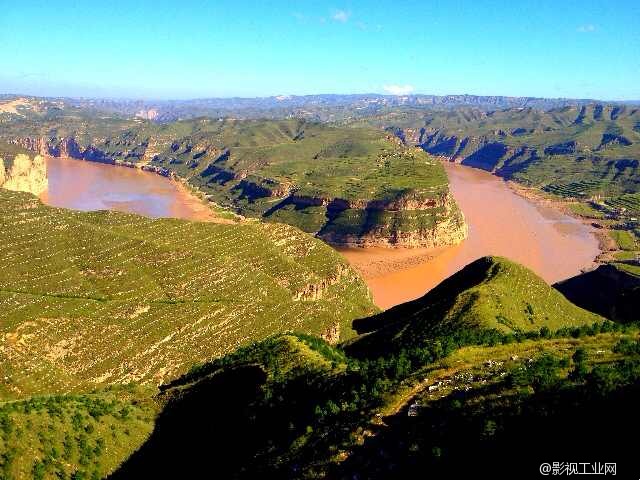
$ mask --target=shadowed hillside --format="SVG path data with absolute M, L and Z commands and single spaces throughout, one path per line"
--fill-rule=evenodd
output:
M 484 257 L 475 261 L 447 279 L 419 299 L 399 305 L 377 315 L 354 321 L 354 329 L 361 334 L 366 334 L 347 348 L 353 351 L 376 352 L 397 351 L 420 344 L 428 338 L 451 335 L 460 330 L 477 329 L 493 329 L 508 334 L 538 331 L 543 327 L 553 330 L 566 326 L 578 326 L 591 324 L 601 318 L 572 304 L 529 269 L 500 257 Z
M 576 276 L 558 283 L 553 286 L 574 303 L 583 308 L 619 322 L 635 322 L 640 320 L 640 277 L 622 269 L 618 265 L 610 264 L 600 266 L 596 269 Z
M 302 335 L 278 335 L 195 369 L 185 376 L 163 387 L 156 399 L 164 407 L 150 438 L 111 478 L 194 476 L 205 470 L 229 478 L 410 478 L 427 470 L 436 475 L 468 472 L 491 474 L 495 478 L 510 478 L 516 465 L 524 478 L 536 477 L 540 465 L 554 455 L 589 455 L 618 463 L 618 474 L 632 470 L 630 444 L 614 434 L 625 419 L 633 419 L 640 375 L 640 350 L 637 329 L 603 321 L 588 325 L 512 335 L 482 328 L 460 329 L 445 337 L 427 337 L 407 348 L 382 354 L 364 344 L 356 358 L 318 339 Z M 630 432 L 639 425 L 632 420 L 623 427 Z M 607 439 L 606 445 L 596 442 L 591 434 Z

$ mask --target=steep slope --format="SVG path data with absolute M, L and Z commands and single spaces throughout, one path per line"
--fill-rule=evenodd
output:
M 635 322 L 640 321 L 640 277 L 626 271 L 614 264 L 601 265 L 596 269 L 576 276 L 558 283 L 553 286 L 573 303 L 585 309 L 619 322 Z
M 247 222 L 228 225 L 148 218 L 111 212 L 78 212 L 47 207 L 30 195 L 0 189 L 0 350 L 3 360 L 0 364 L 0 398 L 73 391 L 97 385 L 136 382 L 157 384 L 185 372 L 192 364 L 219 356 L 242 344 L 290 329 L 345 338 L 351 336 L 350 320 L 376 311 L 364 282 L 333 249 L 288 225 Z
M 8 190 L 26 192 L 38 195 L 47 189 L 48 184 L 47 171 L 44 160 L 40 155 L 36 155 L 33 159 L 24 154 L 18 154 L 14 158 L 10 169 L 5 169 L 4 161 L 0 156 L 0 187 Z
M 471 166 L 484 169 L 525 184 L 539 186 L 567 196 L 589 197 L 595 195 L 616 197 L 622 194 L 640 191 L 640 171 L 637 166 L 640 159 L 640 108 L 632 106 L 592 103 L 545 110 L 530 108 L 514 108 L 492 111 L 464 108 L 443 112 L 429 112 L 414 110 L 371 117 L 368 123 L 385 127 L 409 145 L 419 145 L 428 152 Z
M 463 217 L 449 191 L 446 174 L 440 164 L 419 149 L 404 146 L 394 137 L 379 129 L 336 127 L 298 120 L 260 121 L 217 120 L 204 118 L 159 125 L 148 121 L 97 117 L 87 121 L 86 112 L 80 117 L 61 114 L 51 117 L 20 119 L 0 125 L 0 138 L 15 145 L 46 155 L 62 156 L 141 168 L 168 176 L 176 174 L 217 202 L 245 216 L 260 217 L 266 220 L 291 224 L 334 244 L 377 244 L 433 247 L 458 243 L 466 237 L 467 231 Z
M 619 327 L 606 322 L 578 329 L 581 335 L 573 339 L 573 332 L 515 342 L 507 336 L 494 336 L 494 346 L 455 344 L 446 352 L 430 350 L 427 344 L 421 345 L 420 355 L 389 355 L 382 358 L 357 360 L 314 337 L 291 335 L 276 336 L 197 369 L 163 388 L 155 400 L 163 406 L 150 439 L 110 478 L 154 478 L 198 476 L 204 467 L 222 478 L 413 478 L 426 471 L 436 475 L 471 470 L 503 478 L 495 469 L 518 465 L 537 474 L 540 463 L 558 452 L 615 456 L 621 472 L 630 470 L 633 446 L 615 431 L 631 432 L 639 425 L 634 413 L 639 396 L 640 360 L 637 328 L 622 334 Z M 590 431 L 607 437 L 606 445 L 594 441 Z
M 111 478 L 117 479 L 136 478 L 142 476 L 196 476 L 202 467 L 202 460 L 207 457 L 216 457 L 215 474 L 222 478 L 232 478 L 241 473 L 249 477 L 259 471 L 256 466 L 279 454 L 288 455 L 282 445 L 287 445 L 299 435 L 300 421 L 312 413 L 332 381 L 343 382 L 344 354 L 316 338 L 290 335 L 280 335 L 240 350 L 216 362 L 203 366 L 171 384 L 164 386 L 156 399 L 163 407 L 152 436 Z M 289 397 L 286 403 L 277 398 L 278 392 L 289 393 L 288 389 L 297 391 L 295 398 Z M 285 416 L 290 418 L 292 422 L 281 422 Z
M 444 337 L 469 330 L 493 329 L 506 333 L 538 331 L 544 326 L 553 331 L 562 327 L 588 325 L 603 318 L 574 306 L 529 269 L 500 257 L 483 257 L 466 266 L 419 299 L 399 305 L 377 315 L 354 321 L 354 329 L 360 334 L 365 334 L 348 347 L 352 352 L 395 351 L 421 344 L 430 338 Z
M 124 461 L 112 478 L 198 477 L 205 468 L 224 478 L 351 478 L 359 471 L 373 478 L 410 476 L 416 462 L 437 472 L 460 464 L 460 460 L 481 453 L 486 462 L 504 462 L 491 447 L 508 448 L 516 438 L 528 457 L 557 451 L 558 445 L 540 441 L 541 436 L 575 426 L 574 417 L 605 407 L 606 415 L 588 425 L 604 435 L 613 420 L 632 411 L 637 397 L 632 387 L 640 377 L 640 347 L 637 328 L 604 321 L 573 328 L 574 320 L 557 323 L 560 329 L 529 331 L 525 334 L 475 328 L 465 335 L 462 327 L 450 322 L 448 336 L 422 335 L 424 320 L 409 310 L 425 311 L 422 305 L 412 301 L 405 312 L 418 335 L 395 350 L 367 343 L 367 334 L 358 340 L 362 348 L 356 352 L 351 342 L 346 350 L 310 335 L 288 333 L 275 335 L 206 363 L 199 363 L 152 394 L 151 388 L 111 388 L 90 393 L 26 399 L 0 406 L 0 450 L 7 472 L 34 472 L 47 475 L 102 475 Z M 536 281 L 526 270 L 503 260 L 487 258 L 471 265 L 474 271 L 451 280 L 448 291 L 462 295 L 474 287 L 498 293 L 500 284 L 511 284 L 513 278 Z M 554 421 L 518 423 L 522 410 L 537 418 L 537 412 Z M 592 453 L 589 435 L 573 443 L 579 451 Z M 24 348 L 38 338 L 28 333 L 16 341 Z M 133 332 L 127 345 L 145 343 L 143 335 Z M 97 336 L 105 336 L 89 318 L 83 319 Z M 620 452 L 621 444 L 610 438 L 607 448 Z M 495 302 L 484 313 L 505 312 Z M 88 344 L 97 359 L 103 351 Z M 461 416 L 460 404 L 465 401 L 467 416 Z M 513 452 L 514 463 L 522 462 L 522 455 Z M 517 437 L 525 426 L 529 436 Z M 150 434 L 151 422 L 156 411 L 155 426 Z M 511 290 L 521 295 L 521 285 Z M 440 428 L 428 425 L 437 419 Z M 76 347 L 85 345 L 75 337 Z M 112 456 L 103 459 L 107 448 Z M 19 434 L 28 424 L 30 431 Z M 149 319 L 154 326 L 162 321 Z M 566 305 L 561 310 L 572 313 Z

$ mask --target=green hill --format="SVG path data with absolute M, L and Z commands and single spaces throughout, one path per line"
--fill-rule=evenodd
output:
M 467 235 L 464 220 L 449 191 L 447 177 L 441 165 L 419 149 L 402 145 L 395 137 L 379 129 L 366 126 L 354 128 L 316 123 L 296 119 L 280 120 L 246 120 L 201 118 L 159 124 L 148 121 L 94 113 L 66 106 L 58 109 L 14 117 L 0 124 L 0 140 L 44 154 L 141 167 L 166 175 L 178 175 L 219 203 L 243 215 L 289 224 L 336 244 L 398 244 L 428 246 L 450 245 L 460 242 Z
M 152 434 L 142 447 L 110 477 L 114 479 L 193 476 L 215 464 L 215 474 L 223 478 L 350 478 L 363 475 L 367 478 L 411 478 L 425 470 L 437 475 L 468 470 L 486 473 L 498 465 L 505 468 L 537 461 L 535 473 L 546 456 L 561 451 L 616 456 L 620 470 L 629 471 L 633 446 L 614 434 L 624 418 L 627 432 L 639 426 L 634 413 L 639 395 L 640 361 L 637 329 L 625 331 L 610 323 L 600 323 L 579 330 L 579 339 L 571 332 L 514 341 L 505 335 L 494 337 L 494 346 L 453 344 L 448 351 L 419 356 L 392 354 L 376 359 L 355 359 L 337 348 L 312 337 L 292 335 L 276 336 L 200 368 L 164 387 L 156 399 L 163 407 Z M 595 441 L 590 433 L 608 438 L 606 445 Z
M 132 454 L 147 438 L 153 429 L 153 424 L 157 411 L 157 406 L 151 398 L 149 389 L 131 386 L 124 388 L 112 388 L 102 391 L 70 395 L 57 395 L 37 397 L 16 401 L 0 403 L 0 477 L 5 479 L 94 478 L 103 478 L 118 467 L 122 460 Z
M 36 394 L 85 390 L 98 385 L 134 382 L 158 384 L 186 372 L 193 364 L 215 358 L 243 344 L 282 331 L 295 329 L 319 335 L 329 331 L 343 338 L 351 336 L 350 320 L 376 311 L 364 282 L 333 249 L 288 225 L 245 222 L 230 225 L 147 218 L 112 212 L 78 212 L 44 206 L 31 195 L 0 190 L 0 347 L 3 359 L 0 365 L 0 398 L 13 398 Z
M 399 305 L 377 315 L 354 321 L 354 327 L 359 334 L 366 334 L 351 345 L 351 349 L 371 351 L 397 350 L 419 345 L 429 338 L 445 337 L 462 331 L 494 329 L 505 334 L 522 333 L 540 330 L 543 326 L 552 331 L 564 327 L 572 327 L 591 324 L 595 321 L 603 319 L 599 316 L 576 307 L 529 269 L 500 257 L 483 257 L 466 266 L 419 299 Z
M 594 104 L 570 106 L 548 110 L 530 108 L 513 108 L 488 112 L 472 108 L 460 108 L 444 111 L 428 111 L 411 109 L 375 116 L 365 122 L 388 128 L 410 145 L 419 145 L 428 152 L 450 158 L 464 164 L 484 169 L 528 185 L 538 186 L 564 196 L 581 198 L 596 195 L 610 197 L 614 200 L 622 194 L 640 192 L 640 109 L 634 106 Z
M 12 321 L 19 338 L 5 334 L 3 349 L 13 369 L 6 386 L 16 385 L 32 391 L 77 390 L 74 394 L 37 396 L 0 403 L 0 458 L 4 476 L 50 478 L 58 476 L 129 478 L 192 477 L 211 467 L 220 478 L 352 478 L 358 471 L 370 478 L 405 477 L 425 467 L 436 473 L 460 467 L 462 459 L 481 459 L 496 464 L 495 451 L 507 452 L 514 462 L 549 454 L 566 444 L 566 432 L 584 424 L 584 416 L 603 409 L 597 418 L 590 417 L 589 428 L 599 435 L 610 435 L 610 427 L 635 410 L 640 364 L 637 327 L 615 324 L 578 309 L 524 268 L 505 260 L 489 257 L 476 261 L 439 286 L 440 306 L 429 309 L 425 301 L 408 302 L 402 311 L 405 322 L 394 322 L 342 345 L 332 345 L 313 335 L 283 333 L 252 343 L 211 361 L 198 355 L 213 342 L 205 337 L 207 329 L 191 344 L 179 328 L 180 346 L 167 339 L 155 350 L 146 343 L 166 317 L 145 317 L 145 330 L 126 331 L 126 340 L 107 333 L 126 323 L 140 326 L 134 317 L 119 323 L 110 302 L 127 304 L 130 284 L 123 269 L 120 291 L 106 281 L 81 285 L 107 306 L 107 316 L 91 317 L 87 293 L 43 295 L 41 307 L 19 304 L 19 294 L 4 301 L 18 310 L 47 311 L 47 318 L 27 313 L 28 321 Z M 38 208 L 54 232 L 66 224 L 91 238 L 85 227 L 108 239 L 103 226 L 120 233 L 119 246 L 139 238 L 142 220 L 146 229 L 172 224 L 180 227 L 180 239 L 189 238 L 190 228 L 203 229 L 222 226 L 146 220 L 139 217 L 110 213 L 82 214 L 43 207 L 29 196 L 11 194 L 5 201 L 20 200 L 26 209 L 17 211 L 16 222 L 35 230 Z M 185 348 L 195 366 L 173 370 L 159 390 L 134 385 L 149 382 L 146 377 L 132 378 L 134 386 L 95 389 L 82 370 L 72 370 L 76 356 L 91 369 L 115 360 L 131 367 L 170 365 L 179 347 Z M 64 338 L 73 342 L 69 353 L 35 346 L 60 345 L 56 326 L 70 323 L 55 312 L 71 298 L 85 300 L 82 327 Z M 572 443 L 580 452 L 622 454 L 624 445 L 612 438 L 604 449 L 584 434 Z M 39 252 L 31 248 L 42 281 L 60 283 L 47 266 Z M 52 381 L 65 368 L 85 381 L 61 385 Z M 508 313 L 523 326 L 518 331 L 490 319 Z M 147 278 L 168 286 L 169 277 L 161 277 L 147 256 Z M 530 288 L 535 288 L 524 316 L 515 315 Z M 66 248 L 66 258 L 73 258 L 73 249 L 91 248 L 92 241 Z M 384 318 L 377 316 L 357 324 L 376 328 Z M 14 247 L 14 265 L 30 264 Z M 2 243 L 27 241 L 23 231 Z M 257 228 L 269 230 L 273 225 L 225 226 L 229 228 Z M 100 261 L 100 252 L 92 250 L 84 261 Z M 245 314 L 250 310 L 238 301 L 229 305 Z M 118 247 L 119 268 L 130 262 Z M 181 324 L 180 310 L 170 311 L 174 324 Z M 31 353 L 19 359 L 12 353 L 20 348 Z M 330 300 L 339 307 L 341 291 Z M 437 309 L 445 314 L 440 323 L 435 317 Z M 549 433 L 557 442 L 541 441 Z M 79 310 L 67 310 L 66 316 L 78 315 Z M 119 301 L 108 299 L 107 293 L 121 297 Z M 532 308 L 535 326 L 528 326 Z M 104 383 L 117 383 L 119 378 L 110 377 Z M 426 320 L 440 327 L 427 329 Z M 279 305 L 283 315 L 289 303 Z M 50 325 L 43 334 L 40 324 Z M 162 238 L 157 228 L 152 237 Z

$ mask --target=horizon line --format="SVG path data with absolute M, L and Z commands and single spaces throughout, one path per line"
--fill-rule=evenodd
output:
M 397 95 L 386 93 L 319 93 L 297 94 L 283 94 L 256 96 L 199 96 L 179 98 L 142 97 L 128 96 L 94 96 L 52 95 L 36 95 L 32 94 L 7 92 L 8 93 L 0 93 L 0 97 L 25 97 L 45 99 L 91 100 L 131 101 L 150 102 L 182 102 L 212 100 L 245 100 L 268 99 L 278 99 L 283 96 L 282 101 L 293 98 L 342 96 L 361 97 L 403 98 L 420 97 L 434 97 L 438 98 L 455 97 L 495 98 L 514 99 L 545 100 L 591 102 L 640 103 L 640 99 L 614 99 L 567 97 L 551 97 L 520 95 L 485 95 L 465 93 L 438 94 L 422 93 L 411 93 L 403 95 Z

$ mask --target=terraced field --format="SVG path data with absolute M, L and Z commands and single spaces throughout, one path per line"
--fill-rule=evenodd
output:
M 543 190 L 563 197 L 582 198 L 582 199 L 586 198 L 595 192 L 601 191 L 604 185 L 603 182 L 592 180 L 590 181 L 571 182 L 567 184 L 558 184 L 552 183 L 544 186 Z
M 165 219 L 155 220 L 112 212 L 83 213 L 47 207 L 28 194 L 0 191 L 0 351 L 4 360 L 0 365 L 0 398 L 14 398 L 40 393 L 57 393 L 82 390 L 101 384 L 136 382 L 158 384 L 188 370 L 191 365 L 221 355 L 246 342 L 263 338 L 274 332 L 294 329 L 318 334 L 335 327 L 343 337 L 351 336 L 350 320 L 375 311 L 364 283 L 332 249 L 287 225 L 246 222 L 230 226 Z
M 618 209 L 623 209 L 634 215 L 640 215 L 640 193 L 636 193 L 634 194 L 625 194 L 618 197 L 606 200 L 606 204 Z
M 4 149 L 21 148 L 52 156 L 65 156 L 93 161 L 141 167 L 166 175 L 177 175 L 218 203 L 240 214 L 293 225 L 335 244 L 371 243 L 437 246 L 459 243 L 466 235 L 463 219 L 449 192 L 447 178 L 440 164 L 419 149 L 404 146 L 391 134 L 369 126 L 347 127 L 309 122 L 300 119 L 274 120 L 246 120 L 202 118 L 159 124 L 144 120 L 107 115 L 67 106 L 56 109 L 43 107 L 41 113 L 34 111 L 24 116 L 11 117 L 0 123 L 0 141 L 12 146 Z

